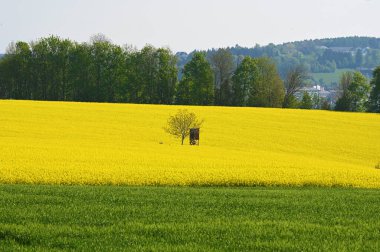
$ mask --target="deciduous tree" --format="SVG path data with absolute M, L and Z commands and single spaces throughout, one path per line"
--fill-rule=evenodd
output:
M 258 69 L 256 60 L 252 58 L 247 56 L 243 60 L 236 70 L 232 78 L 233 83 L 232 86 L 232 91 L 233 99 L 232 104 L 236 106 L 249 106 L 249 101 L 254 83 L 255 77 L 256 79 Z
M 234 59 L 232 54 L 229 49 L 225 49 L 221 48 L 223 49 L 219 49 L 211 55 L 210 59 L 214 73 L 215 89 L 215 105 L 231 105 L 231 78 L 235 67 L 234 63 Z
M 380 66 L 373 71 L 373 77 L 371 81 L 371 91 L 369 101 L 369 111 L 372 112 L 380 113 Z
M 199 120 L 195 113 L 189 111 L 185 109 L 181 110 L 177 110 L 179 111 L 174 115 L 170 116 L 167 122 L 167 126 L 163 128 L 166 132 L 176 137 L 181 138 L 181 143 L 183 146 L 184 140 L 190 133 L 190 128 L 198 128 L 202 125 L 203 121 L 204 120 Z
M 214 102 L 214 78 L 212 70 L 210 65 L 206 59 L 205 54 L 200 52 L 196 52 L 191 60 L 184 67 L 182 80 L 180 82 L 177 90 L 176 99 L 178 104 L 206 105 L 212 105 Z
M 309 93 L 305 91 L 304 93 L 303 91 L 303 96 L 301 101 L 300 104 L 300 108 L 303 109 L 312 109 L 313 107 L 313 103 L 312 98 L 309 94 Z
M 249 106 L 268 107 L 281 107 L 284 97 L 284 87 L 283 82 L 280 78 L 275 63 L 269 58 L 264 57 L 262 58 L 256 58 L 256 66 L 257 68 L 255 72 L 256 76 L 254 78 L 251 93 L 250 91 Z
M 364 76 L 359 72 L 345 72 L 342 76 L 340 83 L 341 94 L 340 98 L 336 102 L 335 110 L 344 111 L 362 112 L 367 110 L 366 105 L 367 105 L 370 87 L 365 76 Z

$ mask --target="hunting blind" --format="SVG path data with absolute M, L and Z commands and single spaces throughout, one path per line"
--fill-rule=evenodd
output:
M 200 129 L 198 128 L 191 128 L 190 131 L 190 145 L 199 145 L 199 137 Z

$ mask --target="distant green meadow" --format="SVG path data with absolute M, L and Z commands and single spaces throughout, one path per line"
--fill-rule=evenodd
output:
M 319 83 L 319 80 L 322 79 L 325 85 L 329 87 L 334 83 L 338 85 L 341 77 L 344 72 L 351 71 L 355 71 L 352 69 L 338 69 L 333 73 L 310 73 L 311 77 L 316 81 Z
M 52 251 L 56 250 L 87 251 L 252 251 L 380 251 L 380 190 L 306 187 L 297 188 L 287 187 L 263 188 L 259 187 L 156 187 L 80 186 L 10 185 L 0 185 L 0 251 Z

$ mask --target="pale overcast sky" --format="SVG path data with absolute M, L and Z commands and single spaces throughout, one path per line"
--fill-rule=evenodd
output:
M 12 41 L 29 41 L 52 34 L 82 42 L 88 41 L 90 36 L 97 33 L 103 33 L 115 43 L 122 45 L 127 43 L 140 48 L 148 43 L 157 46 L 168 46 L 174 51 L 190 51 L 194 49 L 203 49 L 238 45 L 252 47 L 257 43 L 261 45 L 307 39 L 356 35 L 380 37 L 380 0 L 0 0 L 0 52 L 4 52 L 8 44 Z

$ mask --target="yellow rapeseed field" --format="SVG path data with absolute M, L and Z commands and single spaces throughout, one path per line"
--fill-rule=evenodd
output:
M 373 188 L 380 188 L 380 169 L 374 168 L 380 161 L 380 114 L 374 114 L 256 108 L 209 107 L 185 107 L 205 120 L 201 133 L 200 146 L 189 146 L 187 138 L 184 146 L 180 146 L 180 141 L 167 134 L 163 129 L 169 116 L 176 113 L 181 106 L 52 102 L 1 100 L 0 108 L 0 183 L 71 184 L 159 185 L 296 185 L 347 186 Z

